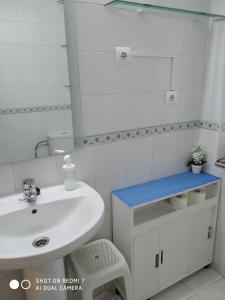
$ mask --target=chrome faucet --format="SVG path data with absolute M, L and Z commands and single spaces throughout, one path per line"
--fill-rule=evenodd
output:
M 20 199 L 21 201 L 34 202 L 37 200 L 37 196 L 40 195 L 40 190 L 37 186 L 36 188 L 35 180 L 31 178 L 27 178 L 23 180 L 23 187 L 24 191 L 23 198 Z

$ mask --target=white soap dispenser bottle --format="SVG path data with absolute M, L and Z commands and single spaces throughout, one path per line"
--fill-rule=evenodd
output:
M 66 164 L 63 165 L 64 177 L 64 184 L 65 190 L 72 190 L 76 189 L 77 185 L 77 183 L 75 177 L 75 171 L 74 173 L 75 167 L 75 163 L 74 165 L 71 161 L 71 156 L 69 155 L 65 155 L 64 159 L 64 163 Z

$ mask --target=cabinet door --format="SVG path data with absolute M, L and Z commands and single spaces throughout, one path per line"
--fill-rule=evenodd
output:
M 154 231 L 150 232 L 137 237 L 134 240 L 134 260 L 133 279 L 135 299 L 140 299 L 138 300 L 149 298 L 155 294 L 158 290 L 158 271 L 159 269 L 157 265 L 157 254 L 159 254 L 159 229 Z M 159 264 L 159 258 L 158 261 Z
M 189 222 L 189 233 L 188 262 L 187 271 L 188 273 L 195 270 L 195 269 L 199 268 L 205 264 L 210 263 L 210 246 L 213 241 L 208 237 L 209 228 L 212 223 L 212 217 L 213 211 L 211 207 L 209 209 L 199 212 L 190 217 Z
M 185 276 L 187 267 L 188 242 L 188 217 L 176 221 L 168 224 L 161 228 L 160 235 L 160 257 L 159 280 L 159 286 L 160 290 L 165 288 L 179 280 Z

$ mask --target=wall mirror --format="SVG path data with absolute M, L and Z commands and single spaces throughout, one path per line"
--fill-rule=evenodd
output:
M 42 157 L 54 154 L 54 150 L 60 150 L 73 151 L 73 140 L 70 86 L 68 72 L 67 46 L 65 34 L 64 9 L 63 2 L 55 0 L 0 0 L 0 164 L 3 164 Z M 64 141 L 65 149 L 61 149 Z

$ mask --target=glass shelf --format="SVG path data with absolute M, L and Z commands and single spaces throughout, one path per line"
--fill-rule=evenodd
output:
M 216 18 L 225 19 L 225 15 L 223 15 L 212 13 L 200 11 L 195 11 L 183 9 L 169 7 L 161 6 L 150 4 L 140 3 L 123 0 L 114 0 L 104 5 L 106 6 L 110 6 L 119 8 L 123 8 L 128 7 L 137 9 L 148 9 L 173 13 L 179 13 L 189 15 L 199 16 L 201 17 Z

